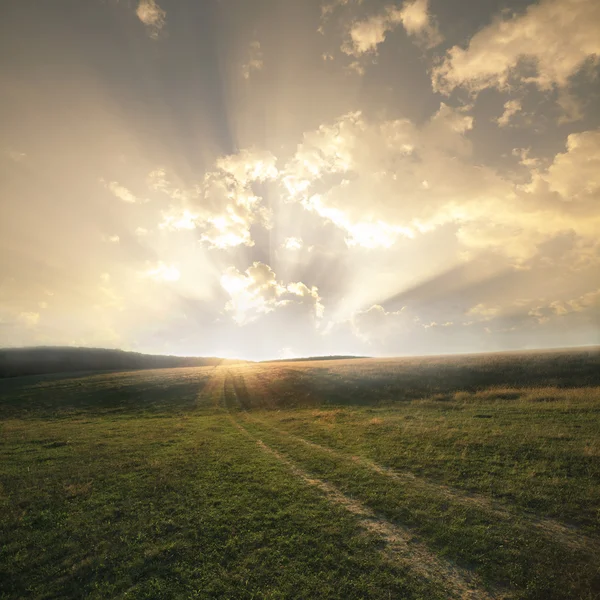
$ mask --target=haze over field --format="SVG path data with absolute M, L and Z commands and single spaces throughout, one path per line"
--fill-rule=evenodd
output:
M 34 0 L 2 3 L 0 17 L 0 346 L 67 345 L 118 348 L 148 353 L 261 359 L 316 355 L 366 355 L 433 354 L 600 344 L 600 3 L 589 0 L 405 0 L 251 0 Z
M 92 598 L 282 598 L 448 600 L 589 600 L 598 598 L 600 537 L 600 354 L 596 349 L 564 352 L 529 352 L 436 357 L 243 363 L 102 373 L 57 374 L 0 379 L 0 541 L 0 594 L 3 599 Z

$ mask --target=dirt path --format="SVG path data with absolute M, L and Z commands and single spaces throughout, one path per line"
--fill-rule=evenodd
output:
M 551 519 L 543 519 L 523 513 L 517 516 L 508 509 L 495 503 L 492 499 L 476 494 L 468 494 L 445 485 L 432 483 L 416 476 L 409 472 L 400 472 L 388 467 L 382 466 L 364 457 L 348 454 L 330 447 L 321 445 L 284 430 L 275 427 L 249 414 L 244 414 L 246 418 L 259 424 L 267 429 L 322 452 L 325 452 L 343 460 L 350 460 L 377 473 L 404 484 L 409 484 L 429 493 L 441 494 L 451 501 L 483 510 L 504 520 L 513 520 L 520 517 L 528 526 L 534 527 L 547 536 L 560 543 L 574 550 L 581 550 L 589 552 L 600 552 L 598 543 L 577 531 Z
M 292 461 L 250 433 L 231 413 L 229 407 L 238 402 L 233 380 L 225 378 L 223 382 L 223 405 L 233 425 L 244 435 L 255 442 L 259 448 L 287 467 L 292 474 L 307 484 L 320 490 L 331 503 L 341 507 L 356 516 L 362 529 L 379 537 L 384 543 L 383 552 L 388 560 L 406 567 L 430 581 L 436 582 L 448 593 L 448 597 L 472 600 L 489 600 L 503 597 L 485 591 L 472 573 L 458 567 L 434 554 L 408 530 L 390 522 L 378 515 L 364 504 L 347 496 L 334 486 L 309 474 Z

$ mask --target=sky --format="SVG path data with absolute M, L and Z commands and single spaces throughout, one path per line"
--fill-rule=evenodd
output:
M 393 356 L 600 345 L 600 3 L 592 0 L 382 0 L 19 0 L 0 7 L 0 347 L 47 345 L 106 347 L 152 353 L 261 359 L 334 354 Z

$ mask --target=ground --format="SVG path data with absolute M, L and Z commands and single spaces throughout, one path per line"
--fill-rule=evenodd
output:
M 351 360 L 229 365 L 105 374 L 23 377 L 0 382 L 0 598 L 461 598 L 600 599 L 600 388 L 597 352 L 573 358 L 540 356 L 413 360 Z

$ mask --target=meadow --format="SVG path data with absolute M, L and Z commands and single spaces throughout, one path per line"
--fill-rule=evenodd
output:
M 0 598 L 217 598 L 600 599 L 600 352 L 591 349 L 579 351 L 401 359 L 354 359 L 234 364 L 112 373 L 29 376 L 0 381 Z

